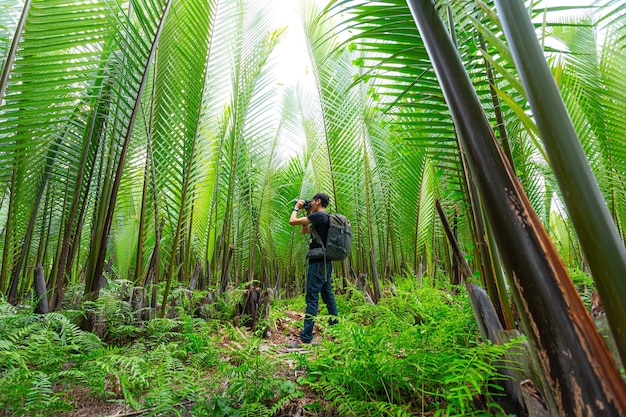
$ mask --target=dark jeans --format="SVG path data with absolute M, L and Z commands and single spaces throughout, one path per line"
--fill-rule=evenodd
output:
M 317 315 L 318 311 L 319 295 L 321 294 L 322 299 L 327 307 L 329 315 L 337 316 L 338 314 L 332 287 L 331 275 L 332 271 L 332 262 L 309 263 L 307 270 L 306 287 L 306 305 L 304 327 L 300 335 L 300 340 L 305 343 L 310 343 L 313 338 L 314 319 Z M 330 324 L 335 324 L 336 320 L 332 319 Z

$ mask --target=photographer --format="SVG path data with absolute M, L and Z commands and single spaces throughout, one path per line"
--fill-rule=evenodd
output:
M 300 340 L 291 346 L 296 347 L 301 343 L 311 343 L 313 336 L 314 319 L 317 315 L 320 294 L 328 310 L 328 314 L 335 316 L 338 314 L 332 287 L 331 275 L 332 271 L 332 264 L 330 260 L 326 260 L 323 255 L 323 247 L 316 240 L 311 232 L 311 227 L 317 232 L 322 242 L 326 243 L 329 227 L 329 217 L 324 210 L 329 205 L 329 196 L 323 193 L 316 193 L 311 200 L 298 200 L 291 214 L 289 224 L 293 226 L 302 225 L 302 234 L 311 234 L 308 255 L 307 253 L 308 263 L 306 278 L 306 305 L 304 325 L 300 335 Z M 298 217 L 298 211 L 305 208 L 307 217 Z M 333 319 L 330 324 L 335 324 L 337 320 Z

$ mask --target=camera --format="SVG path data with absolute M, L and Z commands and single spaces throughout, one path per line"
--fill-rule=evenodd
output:
M 311 202 L 313 201 L 309 199 L 305 199 L 304 202 L 304 209 L 308 211 L 311 207 Z M 299 200 L 300 199 L 296 199 L 294 202 L 294 204 L 298 202 Z

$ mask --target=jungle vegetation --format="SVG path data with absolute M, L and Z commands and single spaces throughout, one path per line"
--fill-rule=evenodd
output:
M 2 408 L 21 415 L 69 410 L 68 392 L 84 385 L 102 399 L 116 399 L 147 413 L 181 413 L 181 403 L 197 415 L 278 415 L 303 394 L 302 383 L 326 401 L 309 403 L 308 413 L 351 415 L 478 415 L 505 411 L 494 391 L 503 390 L 502 362 L 511 345 L 490 331 L 474 298 L 475 287 L 485 289 L 502 332 L 520 331 L 537 369 L 534 382 L 551 415 L 626 415 L 626 389 L 622 363 L 626 362 L 626 82 L 626 6 L 621 1 L 599 0 L 588 7 L 544 7 L 539 1 L 504 0 L 346 0 L 298 2 L 298 11 L 309 68 L 296 84 L 284 84 L 277 76 L 277 52 L 289 29 L 276 24 L 270 0 L 0 0 L 0 371 Z M 307 377 L 281 379 L 262 347 L 268 331 L 276 333 L 287 311 L 300 310 L 308 240 L 286 222 L 295 198 L 309 197 L 320 190 L 331 196 L 330 210 L 345 214 L 354 225 L 351 257 L 335 266 L 342 324 L 319 332 L 328 336 L 314 355 L 292 354 L 293 369 L 306 369 Z M 243 331 L 239 302 L 257 288 L 271 299 L 269 313 Z

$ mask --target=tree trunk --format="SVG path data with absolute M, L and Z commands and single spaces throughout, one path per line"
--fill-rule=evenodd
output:
M 561 415 L 574 416 L 603 415 L 626 416 L 626 386 L 603 340 L 597 331 L 552 243 L 497 142 L 471 82 L 447 31 L 431 0 L 407 0 L 438 78 L 459 134 L 461 150 L 466 154 L 468 165 L 475 179 L 504 263 L 510 271 L 510 286 L 535 355 L 542 367 L 546 385 L 550 390 L 555 401 L 549 408 L 557 410 Z M 521 2 L 509 0 L 512 4 Z
M 49 312 L 49 309 L 47 295 L 47 291 L 45 279 L 42 265 L 38 263 L 35 269 L 34 274 L 34 284 L 35 298 L 40 300 L 39 301 L 35 309 L 35 313 L 40 314 L 45 314 Z
M 484 289 L 472 283 L 467 283 L 466 286 L 474 314 L 476 318 L 481 335 L 484 341 L 490 340 L 492 344 L 502 345 L 501 335 L 503 331 L 502 325 L 491 301 Z M 509 413 L 513 413 L 519 416 L 525 415 L 524 410 L 524 402 L 519 385 L 520 379 L 517 379 L 514 371 L 520 355 L 515 355 L 514 359 L 507 357 L 508 361 L 503 363 L 499 371 L 503 374 L 512 378 L 506 380 L 501 383 L 508 394 L 508 398 L 501 401 L 501 405 Z
M 546 403 L 539 392 L 534 386 L 531 380 L 524 380 L 521 384 L 523 398 L 528 411 L 528 417 L 550 417 L 550 413 Z
M 381 300 L 382 296 L 380 286 L 377 268 L 375 255 L 373 247 L 369 251 L 370 259 L 370 263 L 372 274 L 372 280 L 374 287 L 374 302 L 377 303 Z
M 86 284 L 85 293 L 87 297 L 96 298 L 99 291 L 97 284 L 104 267 L 107 245 L 114 212 L 126 157 L 135 121 L 140 109 L 141 96 L 146 85 L 149 72 L 150 65 L 156 53 L 159 38 L 162 32 L 165 21 L 171 6 L 171 0 L 168 0 L 160 17 L 159 24 L 153 38 L 150 51 L 145 63 L 143 74 L 134 99 L 134 105 L 126 131 L 125 137 L 121 147 L 119 158 L 113 179 L 112 187 L 103 225 L 102 235 L 95 237 L 100 240 L 96 261 L 91 276 L 91 282 Z
M 220 285 L 220 294 L 225 292 L 227 288 L 230 277 L 230 271 L 232 259 L 234 248 L 235 247 L 231 244 L 229 248 L 228 256 L 226 262 L 225 262 Z
M 626 248 L 593 173 L 574 127 L 537 38 L 533 24 L 522 0 L 495 0 L 513 59 L 527 96 L 552 168 L 585 256 L 588 262 L 600 295 L 604 301 L 608 321 L 623 362 L 626 362 L 626 269 Z M 620 400 L 622 413 L 626 414 L 626 384 L 622 383 Z
M 438 199 L 435 201 L 436 208 L 442 223 L 449 242 L 452 247 L 453 255 L 458 260 L 459 264 L 462 269 L 465 276 L 471 278 L 473 274 L 469 266 L 460 249 L 448 222 L 443 211 L 440 203 Z
M 192 276 L 190 280 L 189 288 L 192 290 L 195 290 L 197 286 L 198 280 L 198 279 L 201 275 L 201 265 L 199 261 L 198 261 L 195 266 Z

